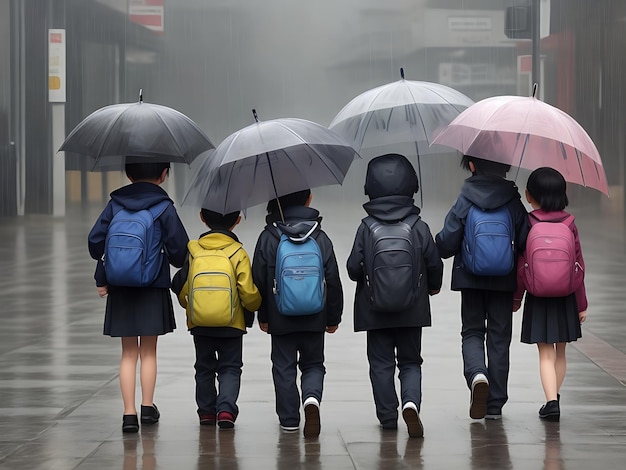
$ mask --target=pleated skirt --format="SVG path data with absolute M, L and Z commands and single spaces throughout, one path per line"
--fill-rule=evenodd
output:
M 169 289 L 165 288 L 137 288 L 109 286 L 109 292 L 107 298 L 103 334 L 114 337 L 147 336 L 157 336 L 172 332 L 176 327 L 172 301 Z
M 530 344 L 541 343 L 546 343 L 550 344 L 575 341 L 582 336 L 575 293 L 566 297 L 552 298 L 545 298 L 535 297 L 530 294 L 526 293 L 522 323 L 521 342 Z

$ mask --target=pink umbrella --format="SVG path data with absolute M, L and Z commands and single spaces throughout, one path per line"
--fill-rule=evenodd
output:
M 608 186 L 600 155 L 592 140 L 587 133 L 572 117 L 560 110 L 535 98 L 536 85 L 532 97 L 500 96 L 485 99 L 473 104 L 451 121 L 449 125 L 436 135 L 431 143 L 449 146 L 465 154 L 532 170 L 544 166 L 552 167 L 562 173 L 566 181 L 599 190 L 608 196 Z

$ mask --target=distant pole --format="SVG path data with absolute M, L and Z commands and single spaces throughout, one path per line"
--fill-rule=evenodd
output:
M 532 0 L 532 9 L 531 13 L 532 17 L 531 22 L 532 54 L 532 84 L 540 84 L 540 6 L 541 0 Z

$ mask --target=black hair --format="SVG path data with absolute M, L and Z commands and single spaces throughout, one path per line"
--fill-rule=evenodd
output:
M 125 163 L 125 170 L 127 177 L 133 180 L 155 180 L 159 178 L 164 170 L 170 168 L 170 162 L 143 162 L 139 163 Z
M 468 171 L 471 171 L 469 164 L 470 160 L 474 164 L 475 170 L 475 174 L 480 175 L 484 175 L 505 177 L 507 172 L 511 169 L 511 165 L 492 161 L 468 155 L 463 155 L 460 164 L 462 168 Z
M 540 206 L 543 211 L 553 211 L 564 210 L 569 203 L 566 191 L 566 183 L 564 178 L 561 173 L 554 169 L 549 167 L 540 167 L 532 172 L 529 177 L 527 183 L 527 189 L 529 194 Z
M 202 216 L 205 223 L 208 227 L 214 230 L 229 230 L 236 222 L 240 214 L 240 211 L 237 211 L 225 214 L 221 214 L 204 208 L 202 208 L 201 211 Z
M 310 188 L 305 190 L 299 191 L 284 195 L 279 197 L 280 205 L 283 210 L 288 207 L 299 206 L 304 206 L 308 199 L 311 194 Z M 278 203 L 277 199 L 273 199 L 268 202 L 267 207 L 267 212 L 271 214 L 278 212 Z

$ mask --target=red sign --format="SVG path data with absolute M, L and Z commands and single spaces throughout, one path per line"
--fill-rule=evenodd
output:
M 164 0 L 129 0 L 129 16 L 130 20 L 160 34 L 164 33 Z

